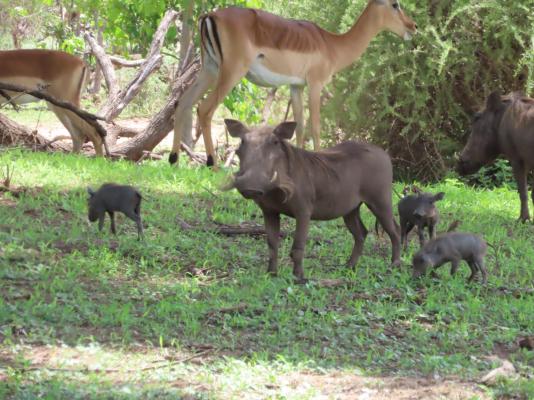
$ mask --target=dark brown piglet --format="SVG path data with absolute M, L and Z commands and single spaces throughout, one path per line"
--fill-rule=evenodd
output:
M 112 183 L 105 183 L 96 192 L 88 188 L 89 197 L 88 202 L 88 220 L 92 222 L 99 220 L 99 230 L 102 230 L 106 213 L 109 214 L 111 221 L 111 232 L 116 235 L 116 230 L 114 216 L 114 212 L 121 212 L 131 219 L 136 222 L 138 231 L 138 237 L 140 240 L 143 236 L 143 230 L 140 213 L 140 208 L 142 196 L 137 190 L 131 186 L 123 185 L 119 185 Z
M 482 273 L 483 283 L 487 283 L 487 271 L 484 264 L 484 258 L 487 251 L 487 243 L 480 237 L 470 233 L 450 232 L 439 236 L 426 243 L 413 257 L 413 277 L 416 278 L 425 274 L 429 268 L 437 268 L 446 263 L 451 262 L 451 275 L 455 274 L 462 259 L 467 262 L 471 270 L 471 274 L 468 280 L 470 283 L 479 271 Z
M 224 120 L 230 134 L 241 139 L 241 144 L 236 152 L 240 161 L 240 167 L 232 184 L 245 198 L 254 200 L 263 211 L 269 251 L 269 262 L 268 273 L 277 274 L 277 266 L 280 224 L 280 214 L 286 215 L 296 219 L 296 228 L 291 254 L 294 268 L 293 273 L 299 282 L 305 281 L 302 264 L 310 220 L 329 220 L 342 217 L 354 240 L 354 245 L 347 265 L 353 268 L 361 254 L 367 231 L 360 217 L 360 208 L 363 203 L 372 211 L 389 236 L 392 244 L 392 261 L 394 265 L 400 265 L 400 242 L 392 209 L 392 166 L 390 158 L 385 151 L 371 144 L 349 141 L 319 152 L 311 152 L 292 146 L 287 140 L 292 137 L 296 126 L 294 122 L 281 123 L 275 128 L 266 126 L 255 129 L 249 129 L 237 120 Z
M 441 192 L 437 194 L 423 193 L 415 195 L 409 195 L 402 198 L 398 204 L 398 210 L 400 219 L 401 235 L 401 242 L 406 250 L 408 243 L 408 233 L 415 227 L 417 227 L 420 244 L 422 247 L 425 242 L 424 230 L 425 226 L 428 230 L 430 239 L 435 238 L 435 228 L 439 221 L 439 213 L 435 203 L 444 198 L 445 193 Z

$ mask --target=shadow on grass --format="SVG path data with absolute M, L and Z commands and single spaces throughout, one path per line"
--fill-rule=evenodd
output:
M 134 223 L 124 218 L 118 220 L 119 237 L 112 237 L 107 230 L 97 235 L 96 226 L 85 223 L 85 188 L 60 190 L 56 187 L 46 187 L 40 191 L 2 197 L 9 204 L 0 203 L 0 215 L 5 217 L 0 232 L 4 245 L 0 252 L 1 277 L 0 332 L 5 345 L 24 343 L 33 345 L 65 343 L 71 346 L 99 343 L 111 346 L 143 345 L 150 348 L 213 349 L 217 359 L 232 357 L 245 360 L 285 360 L 291 364 L 318 367 L 360 368 L 377 373 L 431 374 L 435 372 L 476 374 L 490 364 L 479 355 L 491 353 L 493 340 L 514 340 L 500 331 L 499 325 L 517 331 L 532 329 L 532 321 L 528 321 L 532 307 L 525 298 L 508 299 L 492 290 L 466 285 L 464 275 L 453 279 L 443 274 L 443 282 L 426 289 L 417 288 L 411 280 L 408 268 L 389 270 L 389 244 L 370 235 L 356 272 L 330 266 L 342 264 L 351 251 L 352 239 L 340 220 L 313 224 L 310 235 L 325 241 L 308 241 L 305 259 L 305 273 L 312 278 L 340 279 L 347 283 L 332 287 L 311 284 L 300 286 L 293 284 L 288 259 L 291 239 L 283 240 L 281 251 L 281 277 L 272 279 L 264 274 L 268 251 L 264 240 L 250 237 L 225 237 L 209 231 L 182 229 L 176 217 L 202 227 L 217 222 L 235 224 L 245 221 L 262 222 L 259 209 L 232 192 L 215 196 L 201 189 L 192 195 L 147 189 L 148 200 L 143 203 L 142 212 L 146 227 L 146 242 L 136 242 Z M 507 239 L 521 241 L 534 230 L 531 225 L 518 225 L 498 213 L 474 207 L 459 210 L 468 228 L 490 233 L 504 244 Z M 492 281 L 491 285 L 527 285 L 530 274 L 511 282 L 506 274 Z M 504 315 L 512 301 L 516 314 Z M 462 334 L 467 327 L 478 327 L 467 337 Z M 365 214 L 366 225 L 371 226 L 372 216 Z M 294 226 L 292 222 L 283 226 L 291 232 Z M 504 265 L 507 273 L 517 265 Z

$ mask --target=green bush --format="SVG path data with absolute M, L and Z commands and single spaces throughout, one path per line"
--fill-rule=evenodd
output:
M 401 2 L 405 12 L 417 22 L 420 32 L 411 42 L 405 42 L 389 33 L 382 33 L 373 41 L 364 55 L 350 68 L 335 76 L 328 89 L 334 96 L 322 109 L 323 135 L 327 141 L 348 138 L 365 138 L 387 148 L 392 156 L 398 173 L 422 180 L 441 178 L 454 161 L 454 155 L 461 149 L 469 132 L 470 114 L 477 109 L 492 90 L 500 89 L 504 92 L 520 89 L 531 96 L 534 92 L 534 0 L 460 0 L 448 1 L 406 0 Z M 278 1 L 266 1 L 267 8 L 286 16 L 312 20 L 328 30 L 343 32 L 349 28 L 365 7 L 367 0 L 339 0 L 328 2 L 305 1 L 283 6 Z

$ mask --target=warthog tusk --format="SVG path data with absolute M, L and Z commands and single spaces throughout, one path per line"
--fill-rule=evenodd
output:
M 271 180 L 270 183 L 274 183 L 276 180 L 278 176 L 278 175 L 277 171 L 275 171 Z

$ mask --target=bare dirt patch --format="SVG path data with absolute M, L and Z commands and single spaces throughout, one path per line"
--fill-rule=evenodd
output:
M 272 376 L 263 376 L 259 371 L 254 377 L 255 384 L 239 389 L 229 386 L 224 371 L 214 371 L 213 380 L 208 385 L 202 372 L 195 369 L 195 365 L 205 366 L 214 361 L 215 354 L 210 351 L 194 351 L 186 353 L 170 349 L 157 349 L 141 346 L 126 350 L 95 347 L 82 347 L 28 346 L 23 349 L 18 349 L 16 358 L 14 351 L 0 350 L 0 363 L 15 369 L 21 356 L 31 363 L 23 368 L 26 372 L 43 370 L 70 374 L 76 372 L 96 374 L 104 374 L 106 378 L 116 383 L 139 381 L 141 373 L 145 382 L 157 383 L 164 370 L 173 371 L 173 368 L 186 367 L 189 373 L 185 375 L 181 374 L 167 382 L 170 386 L 182 388 L 193 388 L 198 392 L 216 392 L 218 399 L 234 398 L 238 395 L 247 398 L 267 398 L 281 395 L 296 398 L 301 394 L 317 393 L 320 398 L 330 398 L 342 400 L 355 399 L 391 400 L 446 399 L 460 400 L 473 398 L 486 399 L 491 398 L 484 390 L 473 382 L 463 381 L 455 377 L 439 379 L 420 377 L 367 377 L 342 371 L 333 371 L 322 373 L 304 370 Z
M 341 373 L 336 372 L 327 374 L 319 374 L 303 372 L 298 372 L 280 378 L 280 384 L 295 388 L 314 388 L 324 395 L 333 398 L 341 400 L 347 399 L 400 400 L 435 399 L 469 399 L 477 396 L 481 399 L 490 399 L 475 383 L 451 379 L 438 380 L 427 378 L 405 377 L 364 377 L 353 374 Z

